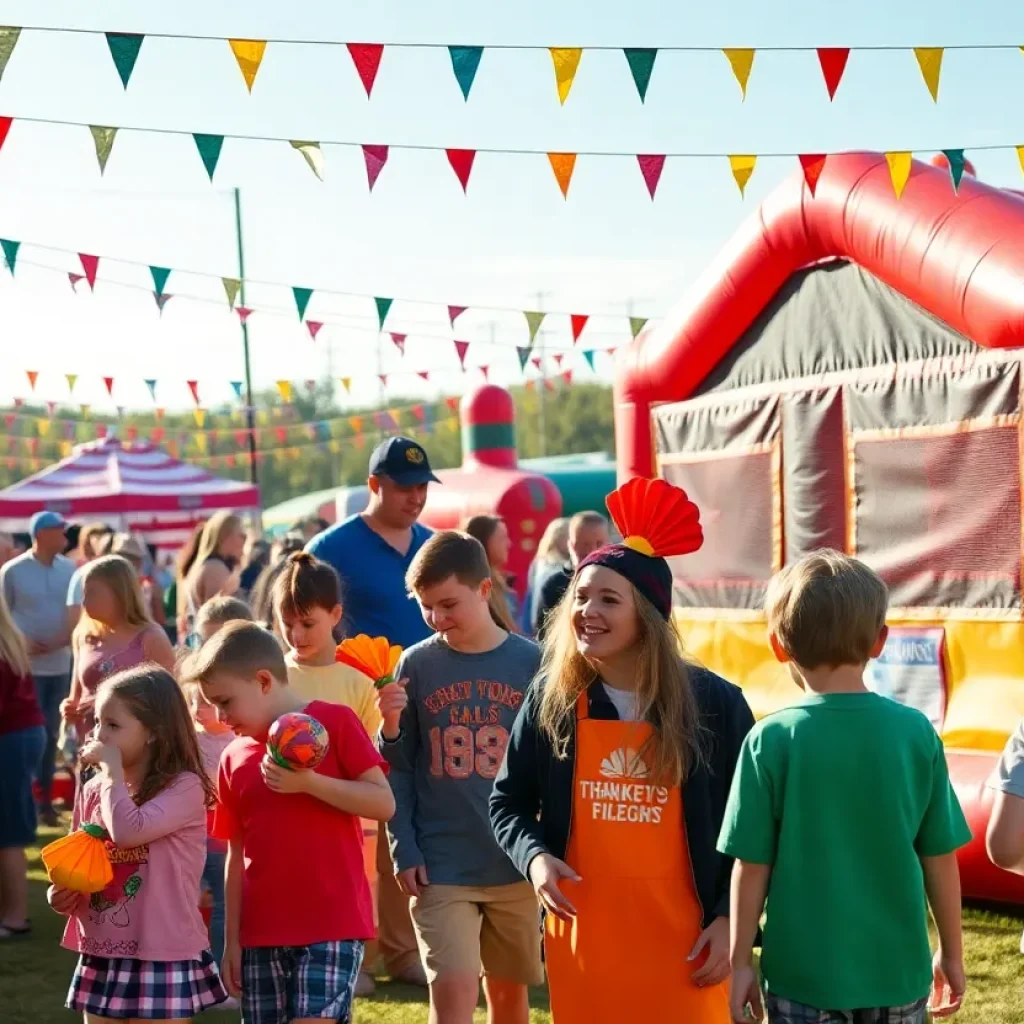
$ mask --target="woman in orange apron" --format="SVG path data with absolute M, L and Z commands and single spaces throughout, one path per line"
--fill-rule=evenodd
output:
M 516 721 L 491 798 L 491 820 L 498 841 L 535 888 L 546 915 L 544 943 L 554 1024 L 600 1024 L 621 1020 L 729 1024 L 729 860 L 715 850 L 738 750 L 754 719 L 739 689 L 706 670 L 686 663 L 671 618 L 672 575 L 664 557 L 691 553 L 703 544 L 697 509 L 681 490 L 661 480 L 632 480 L 607 498 L 609 511 L 625 541 L 583 559 L 557 612 L 545 646 L 541 684 L 532 688 Z

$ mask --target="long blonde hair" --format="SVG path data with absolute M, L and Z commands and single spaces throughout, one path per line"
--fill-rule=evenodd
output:
M 189 574 L 197 572 L 210 557 L 216 556 L 221 543 L 225 535 L 233 530 L 243 530 L 242 520 L 238 515 L 227 510 L 220 510 L 209 519 L 203 528 L 195 558 Z
M 631 586 L 637 617 L 639 649 L 636 668 L 638 719 L 653 725 L 652 735 L 638 752 L 659 785 L 678 786 L 704 758 L 698 707 L 690 684 L 689 673 L 678 632 L 643 595 Z M 578 699 L 598 677 L 597 669 L 578 651 L 573 618 L 578 576 L 572 582 L 554 613 L 544 648 L 538 679 L 544 680 L 539 713 L 539 728 L 550 738 L 557 758 L 564 761 L 575 727 L 575 710 Z
M 545 529 L 537 548 L 535 559 L 538 563 L 548 563 L 557 564 L 566 561 L 568 554 L 569 519 L 565 517 L 560 517 L 551 521 Z
M 136 571 L 129 561 L 119 555 L 107 555 L 88 563 L 82 570 L 83 589 L 91 579 L 100 580 L 112 591 L 126 625 L 141 628 L 151 624 L 152 620 L 148 613 Z M 105 625 L 91 618 L 84 610 L 75 632 L 79 637 L 100 635 L 107 630 Z
M 15 624 L 6 600 L 0 591 L 0 661 L 6 662 L 17 676 L 26 676 L 30 674 L 31 668 L 27 645 L 24 637 Z

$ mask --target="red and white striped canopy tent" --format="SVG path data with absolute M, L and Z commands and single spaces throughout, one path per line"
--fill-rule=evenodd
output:
M 134 531 L 162 549 L 180 548 L 197 524 L 218 509 L 259 510 L 260 502 L 258 487 L 214 476 L 200 467 L 181 462 L 150 442 L 125 443 L 113 436 L 77 446 L 68 458 L 0 492 L 0 530 L 25 531 L 30 517 L 43 509 L 58 512 L 71 521 L 106 521 L 117 529 Z

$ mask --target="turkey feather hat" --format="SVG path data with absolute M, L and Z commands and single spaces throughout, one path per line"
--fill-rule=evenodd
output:
M 662 479 L 633 478 L 607 496 L 606 503 L 611 518 L 623 538 L 622 543 L 601 548 L 581 561 L 576 571 L 576 577 L 586 566 L 597 565 L 606 567 L 626 578 L 667 619 L 671 617 L 673 582 L 671 570 L 665 558 L 693 553 L 701 547 L 704 540 L 697 507 L 682 489 Z

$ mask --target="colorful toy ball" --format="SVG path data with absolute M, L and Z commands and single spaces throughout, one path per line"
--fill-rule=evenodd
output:
M 319 721 L 304 713 L 292 712 L 280 716 L 270 727 L 267 743 L 268 752 L 275 763 L 289 770 L 310 770 L 319 765 L 327 755 L 329 748 L 329 739 L 327 731 Z

